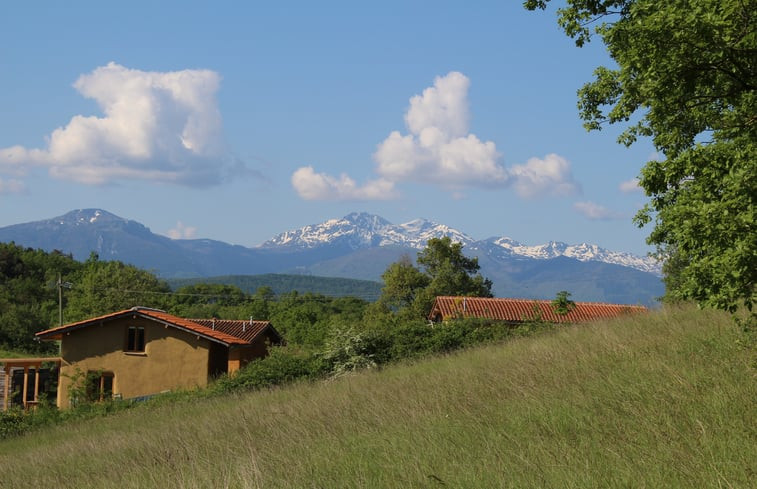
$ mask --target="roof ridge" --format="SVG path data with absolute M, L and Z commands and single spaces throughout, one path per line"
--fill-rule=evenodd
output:
M 467 299 L 493 301 L 533 302 L 542 303 L 550 303 L 555 299 L 544 299 L 500 297 L 489 297 L 467 296 L 437 296 L 437 299 L 455 299 L 453 300 Z M 590 305 L 609 306 L 632 307 L 638 307 L 646 309 L 646 306 L 638 304 L 630 304 L 614 303 L 590 301 L 572 301 L 576 304 Z

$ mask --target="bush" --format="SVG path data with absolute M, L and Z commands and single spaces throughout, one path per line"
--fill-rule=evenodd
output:
M 376 356 L 377 350 L 375 340 L 377 336 L 366 331 L 360 332 L 349 326 L 342 326 L 335 329 L 329 337 L 324 351 L 321 355 L 331 374 L 337 375 L 367 368 L 373 368 L 377 366 Z
M 28 419 L 20 408 L 13 408 L 0 413 L 0 439 L 6 438 L 19 435 L 29 430 L 30 426 Z
M 233 374 L 219 378 L 213 386 L 213 390 L 225 392 L 241 389 L 257 389 L 279 385 L 303 378 L 313 378 L 325 374 L 326 368 L 321 359 L 312 354 L 297 352 L 285 347 L 272 347 L 267 357 L 253 361 L 244 368 Z
M 51 425 L 59 422 L 63 419 L 60 411 L 53 405 L 48 402 L 43 400 L 35 409 L 29 411 L 25 411 L 19 407 L 15 407 L 0 413 L 0 439 L 21 435 L 35 428 L 42 426 Z

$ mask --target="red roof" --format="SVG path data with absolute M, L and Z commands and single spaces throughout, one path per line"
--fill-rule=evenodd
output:
M 575 302 L 575 308 L 564 315 L 556 314 L 550 300 L 540 300 L 468 297 L 441 296 L 436 298 L 428 319 L 449 319 L 463 317 L 482 318 L 514 322 L 522 322 L 540 317 L 544 321 L 560 323 L 571 323 L 612 318 L 628 314 L 646 312 L 648 308 L 641 306 L 584 302 Z
M 279 334 L 275 331 L 269 321 L 241 320 L 202 319 L 188 319 L 192 322 L 233 336 L 251 342 L 260 334 L 269 327 L 278 338 Z
M 242 328 L 242 322 L 249 325 L 250 321 L 232 321 L 214 320 L 218 323 L 234 323 L 239 327 L 220 328 L 212 328 L 212 320 L 191 320 L 178 317 L 159 310 L 139 307 L 129 309 L 61 326 L 37 333 L 36 336 L 42 339 L 60 339 L 63 333 L 82 328 L 105 321 L 112 320 L 131 315 L 158 321 L 173 327 L 199 335 L 208 339 L 228 346 L 235 345 L 248 345 L 271 324 L 267 321 L 253 321 L 254 328 Z M 240 334 L 234 334 L 238 330 Z

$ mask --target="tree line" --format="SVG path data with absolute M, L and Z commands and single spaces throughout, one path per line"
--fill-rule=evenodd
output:
M 270 286 L 261 286 L 254 292 L 246 292 L 233 285 L 197 283 L 172 290 L 168 283 L 150 272 L 118 261 L 102 261 L 95 252 L 83 263 L 59 251 L 47 252 L 19 246 L 13 243 L 0 243 L 0 348 L 35 353 L 54 352 L 56 344 L 35 342 L 34 333 L 64 323 L 69 323 L 137 306 L 155 307 L 184 318 L 202 318 L 270 320 L 288 343 L 312 350 L 322 350 L 336 331 L 413 321 L 424 322 L 436 295 L 491 296 L 491 281 L 480 276 L 477 259 L 464 257 L 461 244 L 451 242 L 450 238 L 430 239 L 427 247 L 417 255 L 417 267 L 409 256 L 390 266 L 383 275 L 384 285 L 380 296 L 374 304 L 356 297 L 332 297 L 321 294 L 292 292 L 275 295 Z

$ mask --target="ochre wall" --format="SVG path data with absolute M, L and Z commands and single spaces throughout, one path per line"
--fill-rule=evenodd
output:
M 69 389 L 77 369 L 83 373 L 100 370 L 114 373 L 113 394 L 119 394 L 124 399 L 154 394 L 169 390 L 208 385 L 208 364 L 210 341 L 193 334 L 151 320 L 135 317 L 123 318 L 92 325 L 63 334 L 61 342 L 61 355 L 62 359 L 58 392 L 58 406 L 62 408 L 70 407 Z M 124 353 L 128 326 L 145 327 L 145 353 Z
M 228 367 L 227 372 L 231 374 L 243 368 L 253 360 L 267 356 L 270 345 L 274 343 L 275 339 L 271 331 L 267 331 L 258 337 L 252 345 L 243 347 L 238 347 L 230 349 L 228 355 Z

